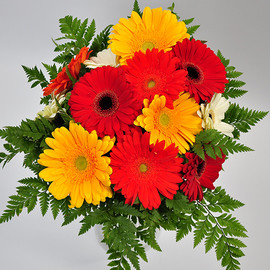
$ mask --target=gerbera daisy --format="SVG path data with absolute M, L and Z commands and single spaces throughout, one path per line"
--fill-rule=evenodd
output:
M 116 191 L 120 190 L 126 199 L 126 204 L 133 204 L 137 197 L 144 207 L 150 209 L 159 207 L 161 203 L 160 193 L 168 199 L 173 199 L 174 195 L 179 188 L 178 184 L 182 182 L 179 172 L 183 158 L 177 158 L 178 150 L 173 144 L 164 149 L 165 143 L 164 141 L 158 142 L 154 145 L 149 145 L 149 133 L 143 133 L 135 130 L 131 135 L 125 135 L 123 141 L 118 143 L 112 150 L 111 155 L 111 164 L 113 171 L 111 178 L 111 182 L 115 185 L 114 190 Z
M 177 99 L 180 92 L 184 91 L 187 72 L 184 70 L 176 70 L 176 65 L 179 61 L 177 57 L 172 57 L 172 53 L 164 53 L 164 51 L 158 51 L 158 49 L 154 49 L 151 51 L 147 50 L 145 54 L 142 52 L 136 52 L 132 59 L 127 60 L 127 66 L 124 66 L 125 71 L 127 80 L 131 85 L 135 92 L 140 103 L 143 104 L 143 99 L 148 98 L 146 99 L 152 100 L 155 94 L 162 95 L 166 96 L 166 106 L 172 108 L 173 108 L 173 101 Z
M 58 103 L 61 105 L 65 100 L 65 96 L 60 94 L 56 96 L 55 97 L 42 111 L 41 111 L 36 114 L 38 115 L 37 118 L 39 118 L 41 116 L 49 120 L 55 119 L 57 112 L 58 114 L 59 108 L 57 104 L 58 101 Z M 55 101 L 57 100 L 57 102 Z
M 222 169 L 222 165 L 225 160 L 225 156 L 223 153 L 222 158 L 217 157 L 214 159 L 206 155 L 204 160 L 200 158 L 200 157 L 193 153 L 187 153 L 185 155 L 188 160 L 188 163 L 184 164 L 182 168 L 181 175 L 186 181 L 181 184 L 180 189 L 183 190 L 184 194 L 187 195 L 190 201 L 193 201 L 197 199 L 202 200 L 203 198 L 203 193 L 202 186 L 212 190 L 215 188 L 213 182 L 218 178 L 220 170 Z
M 178 42 L 172 49 L 174 54 L 180 59 L 180 63 L 179 68 L 187 70 L 188 74 L 187 79 L 187 90 L 195 99 L 198 104 L 201 100 L 210 102 L 212 97 L 214 93 L 223 93 L 225 88 L 225 84 L 229 81 L 226 78 L 226 71 L 224 66 L 218 56 L 216 56 L 214 52 L 199 40 L 192 39 L 192 40 L 185 39 L 182 43 Z
M 222 97 L 222 94 L 214 94 L 214 95 L 210 103 L 205 104 L 201 104 L 201 109 L 202 110 L 198 111 L 198 115 L 202 118 L 202 127 L 205 129 L 215 129 L 221 132 L 230 137 L 234 137 L 232 133 L 234 129 L 234 127 L 228 123 L 222 122 L 225 116 L 225 112 L 228 110 L 229 106 L 229 102 L 226 98 Z
M 178 99 L 173 102 L 174 109 L 169 109 L 166 105 L 166 100 L 165 96 L 160 96 L 156 95 L 150 105 L 148 99 L 144 99 L 144 108 L 141 115 L 140 114 L 134 122 L 135 125 L 143 127 L 146 131 L 150 132 L 150 143 L 154 143 L 158 140 L 165 140 L 165 145 L 166 147 L 173 143 L 178 147 L 180 153 L 184 153 L 191 148 L 190 147 L 195 141 L 195 135 L 199 133 L 202 129 L 201 124 L 201 120 L 197 113 L 199 106 L 195 101 L 188 93 L 181 92 Z
M 58 74 L 56 78 L 52 80 L 51 80 L 50 84 L 45 88 L 43 90 L 43 95 L 46 96 L 51 94 L 54 96 L 60 93 L 64 93 L 71 88 L 72 88 L 73 84 L 67 73 L 66 67 L 64 67 Z M 91 52 L 89 52 L 89 48 L 85 47 L 83 47 L 80 51 L 78 55 L 76 55 L 75 59 L 73 58 L 69 64 L 68 66 L 68 70 L 71 76 L 76 80 L 79 78 L 79 74 L 81 66 L 81 62 L 82 63 L 87 59 L 88 59 Z
M 95 68 L 109 65 L 110 66 L 115 67 L 119 66 L 119 60 L 117 56 L 113 53 L 112 53 L 110 48 L 108 49 L 103 50 L 99 52 L 98 52 L 96 57 L 92 57 L 88 60 L 86 60 L 84 61 L 84 65 L 88 68 L 94 69 Z
M 89 131 L 96 130 L 99 136 L 109 135 L 112 138 L 115 134 L 120 136 L 125 131 L 129 129 L 136 117 L 138 115 L 137 110 L 138 103 L 135 99 L 129 85 L 126 81 L 125 75 L 122 68 L 115 68 L 108 66 L 104 66 L 91 70 L 91 72 L 87 73 L 74 85 L 69 102 L 71 114 L 75 121 L 81 123 L 83 127 Z
M 127 19 L 123 18 L 120 19 L 118 24 L 114 25 L 112 33 L 110 36 L 110 43 L 109 47 L 111 48 L 112 52 L 121 57 L 120 63 L 125 65 L 126 59 L 132 58 L 135 52 L 140 51 L 144 52 L 148 49 L 158 48 L 160 50 L 169 51 L 177 42 L 189 37 L 185 23 L 181 21 L 178 21 L 176 15 L 167 10 L 162 10 L 162 8 L 156 8 L 151 10 L 149 7 L 145 7 L 141 18 L 138 13 L 133 11 L 130 18 Z
M 40 156 L 38 163 L 46 167 L 38 175 L 48 182 L 52 182 L 49 187 L 49 191 L 56 199 L 60 200 L 65 198 L 70 194 L 71 202 L 70 200 L 71 207 L 75 207 L 79 208 L 83 203 L 84 199 L 89 203 L 96 205 L 105 200 L 106 197 L 112 197 L 112 191 L 110 187 L 110 175 L 112 172 L 110 165 L 110 158 L 103 155 L 110 151 L 114 144 L 114 140 L 107 136 L 102 139 L 98 139 L 96 131 L 89 133 L 80 125 L 70 122 L 69 130 L 64 127 L 58 128 L 52 133 L 53 138 L 46 138 L 46 143 L 51 149 L 46 149 Z

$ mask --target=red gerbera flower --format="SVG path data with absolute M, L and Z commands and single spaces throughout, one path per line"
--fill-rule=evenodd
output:
M 218 178 L 220 170 L 222 169 L 222 165 L 225 160 L 225 156 L 223 153 L 222 158 L 217 157 L 214 159 L 206 155 L 205 160 L 201 159 L 197 154 L 187 152 L 185 155 L 188 160 L 188 163 L 184 164 L 182 168 L 181 176 L 187 180 L 181 184 L 180 189 L 183 190 L 184 194 L 188 196 L 190 201 L 195 201 L 199 196 L 199 200 L 203 200 L 203 195 L 202 186 L 212 190 L 215 188 L 213 182 Z
M 51 81 L 49 85 L 45 88 L 43 90 L 43 95 L 46 96 L 52 94 L 56 95 L 60 93 L 62 93 L 66 90 L 69 90 L 73 86 L 72 82 L 66 72 L 66 67 L 64 67 L 58 74 L 56 78 L 52 80 Z M 71 76 L 76 80 L 79 78 L 79 74 L 81 66 L 81 62 L 82 63 L 87 59 L 88 59 L 91 52 L 88 52 L 89 48 L 85 47 L 83 47 L 80 51 L 78 55 L 76 55 L 75 59 L 73 58 L 70 63 L 69 62 L 68 69 L 69 71 Z
M 133 96 L 133 92 L 130 90 L 129 85 L 126 81 L 122 68 L 115 68 L 108 66 L 97 68 L 86 74 L 74 85 L 69 102 L 71 114 L 75 121 L 81 123 L 84 128 L 90 132 L 95 129 L 100 137 L 108 135 L 112 138 L 115 134 L 120 136 L 125 131 L 127 131 L 132 124 L 138 114 L 137 111 L 138 110 L 136 101 Z
M 216 56 L 214 52 L 199 40 L 193 40 L 185 39 L 182 43 L 178 42 L 172 49 L 175 55 L 180 59 L 180 63 L 179 68 L 188 71 L 187 82 L 187 92 L 188 90 L 192 96 L 193 94 L 197 103 L 200 103 L 201 100 L 210 102 L 212 97 L 214 93 L 223 93 L 225 88 L 225 84 L 229 81 L 226 78 L 226 71 L 224 66 L 218 56 Z
M 184 70 L 176 70 L 176 65 L 180 60 L 172 56 L 171 52 L 166 53 L 163 51 L 158 52 L 158 49 L 152 49 L 150 52 L 149 48 L 145 53 L 141 52 L 136 52 L 132 59 L 127 60 L 127 66 L 124 66 L 126 74 L 127 81 L 131 83 L 132 87 L 137 95 L 137 99 L 139 100 L 141 105 L 142 105 L 145 98 L 149 99 L 150 101 L 154 98 L 155 94 L 162 95 L 166 96 L 166 106 L 173 108 L 172 102 L 178 98 L 179 92 L 184 91 L 187 72 Z
M 158 208 L 161 203 L 160 193 L 171 200 L 179 188 L 178 184 L 182 182 L 179 172 L 183 158 L 177 158 L 178 150 L 173 144 L 165 149 L 165 141 L 158 142 L 154 145 L 149 145 L 149 141 L 150 137 L 149 133 L 144 133 L 134 130 L 133 134 L 124 136 L 124 140 L 120 142 L 112 149 L 111 158 L 111 166 L 113 170 L 111 177 L 111 183 L 115 185 L 114 190 L 116 191 L 120 190 L 126 199 L 126 204 L 133 204 L 137 197 L 144 207 L 149 209 Z

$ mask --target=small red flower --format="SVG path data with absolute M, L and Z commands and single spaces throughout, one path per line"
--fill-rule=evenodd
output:
M 45 88 L 43 90 L 43 95 L 46 96 L 51 94 L 56 95 L 60 93 L 63 93 L 68 90 L 72 88 L 73 84 L 66 72 L 66 67 L 64 67 L 58 74 L 56 78 L 51 80 L 50 84 Z M 68 69 L 72 77 L 76 80 L 78 80 L 80 71 L 81 65 L 86 59 L 88 59 L 91 52 L 88 52 L 90 48 L 84 47 L 80 50 L 80 51 L 78 55 L 76 55 L 75 59 L 73 58 L 69 64 Z
M 185 155 L 189 162 L 183 165 L 182 170 L 180 174 L 186 181 L 181 184 L 180 188 L 189 199 L 191 201 L 195 200 L 199 197 L 200 202 L 203 198 L 203 194 L 202 187 L 205 187 L 209 189 L 215 189 L 213 182 L 218 178 L 220 170 L 222 169 L 222 165 L 225 160 L 225 156 L 223 153 L 222 158 L 217 157 L 214 159 L 206 155 L 205 160 L 202 159 L 197 155 L 193 153 L 187 152 Z
M 127 60 L 127 64 L 124 68 L 126 73 L 127 80 L 136 94 L 141 106 L 143 105 L 143 100 L 147 97 L 151 102 L 156 94 L 166 96 L 166 106 L 173 108 L 173 101 L 177 99 L 180 92 L 184 92 L 187 72 L 184 70 L 176 70 L 176 66 L 179 61 L 177 58 L 172 56 L 171 52 L 166 53 L 157 49 L 152 49 L 151 51 L 147 49 L 146 53 L 141 52 L 136 52 L 132 59 Z
M 124 131 L 128 131 L 133 122 L 138 114 L 138 106 L 133 94 L 128 83 L 126 82 L 125 75 L 121 67 L 117 68 L 107 66 L 94 69 L 87 73 L 74 85 L 69 102 L 71 114 L 75 121 L 81 123 L 84 128 L 90 132 L 95 129 L 100 137 L 106 135 L 112 137 L 116 134 L 118 136 L 122 136 Z
M 226 78 L 226 71 L 224 66 L 218 56 L 216 56 L 214 52 L 199 40 L 192 39 L 191 41 L 188 39 L 184 39 L 182 43 L 178 42 L 172 49 L 174 55 L 178 57 L 180 61 L 179 68 L 187 71 L 188 72 L 186 84 L 187 86 L 187 90 L 195 99 L 197 103 L 204 101 L 210 102 L 212 97 L 216 93 L 223 93 L 225 88 L 225 84 L 229 81 Z
M 177 157 L 178 150 L 173 144 L 164 149 L 165 145 L 165 141 L 158 142 L 155 144 L 150 145 L 149 142 L 150 136 L 147 132 L 143 134 L 135 129 L 131 135 L 125 135 L 122 141 L 118 142 L 116 146 L 112 149 L 111 158 L 111 166 L 113 170 L 111 177 L 111 182 L 114 186 L 114 190 L 117 191 L 121 190 L 121 192 L 126 199 L 126 204 L 133 204 L 137 197 L 144 207 L 150 210 L 154 208 L 157 209 L 161 203 L 160 193 L 168 199 L 173 199 L 174 196 L 179 188 L 178 184 L 182 182 L 179 172 L 183 159 Z

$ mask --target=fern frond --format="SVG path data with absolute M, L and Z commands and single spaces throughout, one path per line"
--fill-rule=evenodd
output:
M 85 46 L 87 46 L 88 47 L 90 43 L 90 42 L 94 36 L 95 35 L 96 27 L 95 20 L 93 19 L 89 27 L 86 29 L 84 37 L 85 41 Z
M 112 26 L 113 25 L 110 25 L 108 26 L 96 36 L 91 45 L 90 48 L 94 52 L 91 55 L 95 56 L 98 52 L 103 50 L 107 48 L 109 39 L 110 30 Z
M 210 130 L 205 130 L 200 132 L 196 137 L 196 140 L 192 148 L 195 153 L 203 159 L 205 159 L 205 154 L 209 155 L 210 157 L 215 158 L 215 156 L 217 156 L 221 157 L 221 150 L 225 155 L 241 152 L 253 151 L 252 149 L 244 145 L 239 143 L 235 140 L 225 135 L 214 129 L 208 129 Z
M 193 26 L 187 27 L 187 33 L 191 35 L 191 36 L 194 35 L 194 34 L 200 26 L 201 25 L 195 25 Z
M 226 112 L 225 114 L 225 118 L 223 121 L 227 123 L 232 124 L 235 128 L 236 129 L 241 132 L 248 132 L 251 128 L 251 126 L 253 126 L 265 117 L 268 113 L 268 112 L 259 111 L 255 110 L 250 110 L 246 108 L 242 108 L 237 104 L 233 103 Z
M 50 80 L 55 79 L 60 70 L 58 69 L 57 68 L 55 64 L 53 65 L 47 65 L 49 64 L 42 63 L 48 73 L 50 77 Z
M 28 79 L 28 82 L 33 82 L 31 86 L 32 89 L 38 85 L 42 86 L 40 87 L 42 88 L 46 87 L 48 84 L 48 82 L 45 77 L 42 71 L 37 68 L 37 66 L 33 67 L 35 68 L 31 68 L 24 66 L 22 66 L 25 72 Z
M 133 11 L 137 12 L 140 16 L 142 16 L 142 12 L 141 11 L 137 0 L 135 0 L 133 6 Z
M 215 196 L 205 196 L 205 201 L 201 202 L 197 202 L 197 206 L 199 211 L 202 207 L 207 211 L 204 214 L 204 216 L 198 219 L 193 215 L 196 221 L 195 223 L 194 238 L 194 247 L 198 245 L 201 241 L 205 240 L 205 252 L 207 252 L 213 248 L 215 248 L 217 260 L 221 260 L 221 264 L 228 269 L 238 269 L 237 267 L 239 264 L 238 258 L 245 255 L 241 249 L 246 246 L 241 240 L 235 237 L 246 237 L 246 229 L 240 223 L 236 218 L 229 214 L 222 214 L 218 216 L 214 216 L 210 209 L 211 208 L 215 207 L 216 202 L 215 199 L 217 196 L 217 201 L 222 200 L 223 196 L 228 197 L 225 191 L 218 187 Z M 223 205 L 227 205 L 227 209 L 231 208 L 231 201 L 234 205 L 233 209 L 237 208 L 235 202 L 239 207 L 240 202 L 229 197 L 229 200 Z
M 235 70 L 237 69 L 233 66 L 229 66 L 230 62 L 230 60 L 225 58 L 220 51 L 221 50 L 218 50 L 217 55 L 218 56 L 225 67 L 227 72 L 226 76 L 228 80 L 228 82 L 226 85 L 224 93 L 222 95 L 226 98 L 237 98 L 247 93 L 247 91 L 239 88 L 245 85 L 245 82 L 244 82 L 240 80 L 234 80 L 239 77 L 244 73 Z

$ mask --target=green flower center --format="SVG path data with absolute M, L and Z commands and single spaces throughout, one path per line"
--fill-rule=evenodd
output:
M 152 50 L 155 46 L 154 43 L 150 42 L 144 42 L 142 46 L 142 49 L 144 52 L 148 49 Z
M 148 168 L 148 166 L 146 164 L 142 163 L 141 165 L 140 163 L 139 169 L 141 173 L 143 173 L 147 172 Z
M 75 167 L 80 171 L 84 171 L 87 167 L 88 163 L 86 158 L 83 156 L 79 156 L 75 161 Z
M 148 88 L 153 88 L 156 84 L 157 83 L 153 80 L 150 80 L 147 84 Z
M 164 113 L 162 113 L 159 118 L 159 121 L 162 126 L 168 126 L 170 122 L 170 118 L 168 114 Z

